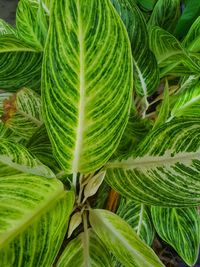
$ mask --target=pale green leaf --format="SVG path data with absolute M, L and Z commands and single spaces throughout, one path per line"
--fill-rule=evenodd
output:
M 153 221 L 157 232 L 162 239 L 172 246 L 183 259 L 189 266 L 193 266 L 196 262 L 198 257 L 199 252 L 200 232 L 200 220 L 197 208 L 183 208 L 185 209 L 172 208 L 152 207 L 151 210 Z
M 158 26 L 170 32 L 174 32 L 175 28 L 176 25 L 181 13 L 180 6 L 180 0 L 172 0 L 174 1 L 168 0 L 158 0 L 154 8 L 150 18 L 148 22 L 148 26 Z
M 134 2 L 135 1 L 123 0 L 111 0 L 111 1 L 121 17 L 126 27 L 129 37 L 131 44 L 133 60 L 134 74 L 134 86 L 137 94 L 141 96 L 145 96 L 146 97 L 154 93 L 157 87 L 159 80 L 159 73 L 156 60 L 154 54 L 150 51 L 149 44 L 149 40 L 146 23 L 142 14 L 140 10 Z
M 1 119 L 6 125 L 6 127 L 11 129 L 15 133 L 19 135 L 24 139 L 29 140 L 36 130 L 43 124 L 42 120 L 41 109 L 41 99 L 39 95 L 32 90 L 27 88 L 22 88 L 14 94 L 8 98 L 4 100 L 4 113 Z M 0 98 L 1 100 L 1 93 Z
M 52 1 L 52 11 L 49 32 L 44 53 L 43 66 L 43 79 L 42 90 L 43 108 L 47 130 L 53 147 L 54 155 L 64 170 L 70 173 L 86 173 L 94 171 L 101 167 L 110 157 L 118 145 L 128 120 L 128 116 L 131 102 L 132 82 L 132 69 L 131 50 L 126 30 L 120 18 L 109 0 L 104 0 L 66 1 Z
M 134 155 L 130 155 L 126 158 L 120 161 L 114 161 L 107 164 L 107 169 L 106 180 L 111 187 L 123 195 L 139 202 L 155 205 L 173 207 L 196 206 L 200 204 L 200 141 L 199 137 L 200 127 L 200 118 L 177 118 L 167 123 L 163 124 L 149 133 L 145 139 L 139 145 Z
M 7 23 L 2 19 L 0 19 L 0 36 L 10 34 L 15 34 L 15 30 L 12 26 Z
M 129 267 L 144 267 L 152 267 L 163 266 L 159 259 L 150 247 L 147 246 L 137 235 L 127 223 L 118 216 L 106 210 L 97 210 L 90 210 L 90 222 L 93 229 L 102 241 L 107 248 L 124 266 Z
M 58 262 L 57 267 L 73 267 L 71 266 L 78 267 L 90 267 L 88 266 L 97 267 L 110 267 L 112 266 L 111 262 L 111 258 L 109 253 L 106 249 L 104 245 L 95 233 L 90 229 L 85 233 L 82 233 L 76 238 L 69 242 L 60 258 Z
M 120 203 L 116 213 L 118 215 L 123 219 L 134 229 L 137 234 L 147 245 L 151 246 L 154 238 L 155 233 L 153 225 L 152 224 L 149 209 L 146 205 L 137 203 L 129 199 L 121 197 L 123 198 L 120 199 Z
M 52 266 L 54 259 L 57 254 L 65 235 L 70 214 L 72 210 L 74 202 L 74 196 L 73 192 L 65 192 L 63 186 L 58 180 L 45 178 L 28 174 L 19 174 L 14 176 L 2 177 L 0 179 L 0 252 L 1 266 L 11 267 L 16 266 L 31 267 L 29 266 L 40 267 L 48 267 Z
M 23 146 L 19 144 L 13 142 L 6 139 L 1 138 L 0 141 L 0 163 L 6 165 L 7 165 L 11 168 L 15 169 L 21 172 L 25 172 L 42 176 L 49 178 L 55 177 L 54 173 L 46 166 L 43 164 L 32 154 Z
M 200 15 L 195 21 L 191 27 L 189 31 L 183 41 L 183 44 L 189 51 L 194 52 L 200 52 Z
M 50 10 L 49 9 L 49 4 L 50 6 L 49 0 L 21 0 L 18 4 L 17 10 L 16 21 L 16 27 L 17 33 L 19 36 L 25 43 L 30 45 L 36 49 L 40 51 L 42 51 L 45 43 L 48 29 L 49 19 Z

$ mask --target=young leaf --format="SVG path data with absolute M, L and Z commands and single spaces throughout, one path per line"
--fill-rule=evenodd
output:
M 195 21 L 191 27 L 188 33 L 184 39 L 182 43 L 189 51 L 194 52 L 200 52 L 200 15 Z
M 162 239 L 172 246 L 189 266 L 193 266 L 196 263 L 199 252 L 200 232 L 200 220 L 197 208 L 188 208 L 180 209 L 172 208 L 152 207 L 151 210 L 153 221 L 157 232 Z
M 199 74 L 200 68 L 199 61 L 195 57 L 191 57 L 184 48 L 181 44 L 173 35 L 166 31 L 156 26 L 150 28 L 150 48 L 154 53 L 157 59 L 160 69 L 161 67 L 161 72 L 160 76 L 162 77 L 168 74 L 184 75 L 185 74 L 189 75 L 190 74 Z
M 33 0 L 21 0 L 18 4 L 17 10 L 16 21 L 17 32 L 19 36 L 25 43 L 30 45 L 39 51 L 42 51 L 45 43 L 48 29 L 49 19 L 49 12 L 50 14 L 49 7 L 49 0 L 31 1 Z
M 23 88 L 9 98 L 5 99 L 3 104 L 4 108 L 4 113 L 0 119 L 5 123 L 7 128 L 9 128 L 14 132 L 21 136 L 24 139 L 29 140 L 36 130 L 38 128 L 43 124 L 42 120 L 41 111 L 41 100 L 39 95 L 30 89 L 26 88 Z
M 81 233 L 78 237 L 69 242 L 60 258 L 56 266 L 59 267 L 73 267 L 71 266 L 78 267 L 86 266 L 111 267 L 112 265 L 110 259 L 110 255 L 101 241 L 95 233 L 90 229 L 89 228 L 86 234 L 88 235 L 86 236 L 85 237 L 85 233 Z
M 173 95 L 172 97 L 172 101 L 175 96 L 175 103 L 172 108 L 171 113 L 170 119 L 171 119 L 175 117 L 184 116 L 184 117 L 188 116 L 195 117 L 193 116 L 199 117 L 200 111 L 200 82 L 197 82 L 196 85 L 192 85 L 182 92 L 174 96 Z
M 0 253 L 1 265 L 9 267 L 22 265 L 26 267 L 31 265 L 35 267 L 43 267 L 52 266 L 55 257 L 61 245 L 65 235 L 70 214 L 71 214 L 74 202 L 74 196 L 73 192 L 65 192 L 62 184 L 56 179 L 48 179 L 41 177 L 28 174 L 20 174 L 12 176 L 0 178 L 0 186 L 1 190 L 0 199 Z
M 129 199 L 123 198 L 123 196 L 120 200 L 120 203 L 118 208 L 116 214 L 126 221 L 135 231 L 140 238 L 148 245 L 151 246 L 152 243 L 154 238 L 155 233 L 154 228 L 152 224 L 149 212 L 149 208 L 145 205 L 143 204 L 139 204 Z
M 21 172 L 25 172 L 50 178 L 51 178 L 55 177 L 54 173 L 46 166 L 41 163 L 35 156 L 28 152 L 28 150 L 23 146 L 8 140 L 1 138 L 0 141 L 0 163 L 3 164 L 7 165 L 11 168 L 15 169 Z
M 90 222 L 94 231 L 99 237 L 107 248 L 123 265 L 127 267 L 131 266 L 140 267 L 146 266 L 147 267 L 152 267 L 163 266 L 159 259 L 150 247 L 149 247 L 144 243 L 140 239 L 137 235 L 127 223 L 118 216 L 108 211 L 104 210 L 100 210 L 96 209 L 97 210 L 90 210 Z
M 148 26 L 158 26 L 168 31 L 169 32 L 173 32 L 175 29 L 175 27 L 180 16 L 180 0 L 172 0 L 174 1 L 168 0 L 158 0 L 154 8 L 150 18 L 148 22 Z
M 124 0 L 111 0 L 111 1 L 121 17 L 126 27 L 129 37 L 131 44 L 133 60 L 134 72 L 134 84 L 136 92 L 138 95 L 146 97 L 154 93 L 157 87 L 159 80 L 159 74 L 157 64 L 155 57 L 149 48 L 149 40 L 146 23 L 141 12 L 137 6 L 134 1 Z
M 199 191 L 200 183 L 199 175 L 200 157 L 200 141 L 199 137 L 200 125 L 200 118 L 177 118 L 167 123 L 163 124 L 154 130 L 150 132 L 134 153 L 134 156 L 130 156 L 123 160 L 119 161 L 114 161 L 107 164 L 107 169 L 106 180 L 113 189 L 123 195 L 139 202 L 155 205 L 173 207 L 196 206 L 200 204 L 200 195 Z
M 86 173 L 94 171 L 101 167 L 110 157 L 117 146 L 127 123 L 131 100 L 132 84 L 132 69 L 131 50 L 126 30 L 118 15 L 109 0 L 92 0 L 78 1 L 74 2 L 61 0 L 62 1 L 53 1 L 51 19 L 48 37 L 44 53 L 43 66 L 43 82 L 42 95 L 45 120 L 49 136 L 53 146 L 54 155 L 64 170 L 69 173 Z

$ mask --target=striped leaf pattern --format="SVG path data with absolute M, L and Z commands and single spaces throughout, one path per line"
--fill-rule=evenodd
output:
M 40 1 L 34 0 L 21 0 L 18 4 L 16 18 L 16 25 L 17 33 L 22 40 L 26 43 L 30 45 L 39 51 L 42 51 L 45 43 L 48 29 L 49 19 L 49 13 L 50 13 L 49 9 L 50 1 L 48 0 Z
M 78 237 L 69 242 L 59 260 L 56 266 L 59 267 L 69 267 L 73 266 L 80 267 L 84 266 L 105 267 L 110 267 L 112 266 L 109 252 L 106 249 L 101 241 L 94 232 L 90 229 L 88 229 L 87 234 L 85 237 L 85 233 L 81 233 Z
M 41 109 L 41 99 L 39 95 L 32 90 L 27 88 L 22 88 L 10 97 L 4 100 L 4 113 L 1 119 L 6 125 L 6 126 L 19 135 L 24 139 L 29 140 L 36 130 L 43 124 L 42 120 Z M 0 97 L 1 99 L 1 94 Z
M 111 0 L 111 1 L 121 17 L 126 27 L 128 33 L 131 44 L 133 60 L 134 74 L 134 86 L 137 94 L 141 96 L 145 96 L 146 97 L 154 93 L 157 87 L 159 80 L 159 73 L 155 57 L 149 48 L 149 40 L 146 23 L 141 12 L 137 6 L 134 1 L 124 0 Z
M 2 19 L 0 19 L 0 36 L 2 36 L 6 34 L 15 34 L 15 30 L 12 26 L 7 23 Z
M 120 203 L 118 208 L 116 214 L 126 221 L 134 230 L 137 234 L 147 245 L 151 246 L 152 243 L 154 238 L 155 233 L 153 225 L 152 224 L 149 209 L 146 205 L 142 204 L 139 204 L 129 199 L 121 197 L 123 198 L 120 199 Z
M 183 41 L 183 44 L 189 51 L 194 52 L 200 52 L 200 15 L 195 21 L 191 27 L 189 31 Z
M 174 32 L 177 22 L 180 16 L 181 11 L 180 8 L 181 1 L 179 0 L 172 0 L 174 1 L 168 0 L 158 0 L 154 8 L 150 18 L 148 22 L 148 26 L 158 26 L 168 31 L 169 32 Z
M 107 168 L 106 180 L 110 185 L 114 189 L 123 195 L 139 202 L 155 205 L 173 207 L 196 206 L 200 204 L 200 195 L 199 191 L 200 183 L 199 177 L 200 163 L 200 141 L 199 137 L 200 127 L 200 122 L 199 118 L 177 118 L 156 128 L 155 130 L 151 131 L 138 147 L 136 153 L 137 157 L 130 156 L 126 159 L 119 161 L 115 161 L 108 163 Z
M 72 192 L 65 192 L 62 184 L 57 179 L 49 179 L 31 175 L 29 174 L 20 174 L 12 176 L 0 178 L 0 252 L 1 266 L 11 267 L 16 266 L 33 267 L 48 267 L 52 266 L 55 257 L 60 247 L 65 235 L 70 214 L 72 210 L 74 201 L 74 196 Z
M 197 208 L 183 208 L 185 209 L 177 208 L 172 208 L 152 207 L 151 210 L 153 220 L 156 230 L 160 237 L 173 247 L 188 265 L 192 266 L 196 263 L 199 252 L 200 232 L 200 220 Z
M 174 97 L 172 95 L 172 101 L 175 102 L 171 111 L 171 114 L 170 119 L 174 118 L 172 117 L 187 116 L 194 116 L 199 117 L 200 111 L 200 83 L 199 80 L 196 84 L 189 87 L 182 92 L 174 96 Z
M 1 138 L 0 141 L 0 163 L 8 166 L 13 169 L 19 170 L 20 172 L 24 172 L 38 175 L 43 176 L 49 178 L 55 177 L 54 173 L 46 166 L 43 164 L 32 154 L 23 146 L 19 144 L 13 142 L 6 139 Z
M 109 159 L 119 142 L 127 123 L 130 106 L 132 86 L 132 69 L 131 50 L 126 30 L 118 15 L 109 0 L 101 1 L 102 0 L 68 1 L 60 0 L 62 1 L 53 1 L 50 28 L 44 53 L 43 68 L 43 78 L 42 95 L 45 120 L 48 132 L 53 148 L 54 154 L 63 169 L 70 173 L 75 173 L 79 172 L 86 173 L 91 172 L 98 169 Z
M 163 266 L 163 265 L 158 258 L 151 248 L 146 245 L 137 235 L 128 224 L 117 215 L 105 210 L 100 210 L 96 209 L 90 211 L 90 222 L 94 231 L 99 237 L 107 248 L 123 265 L 127 267 L 131 266 L 140 267 L 146 266 L 147 267 L 151 266 L 152 267 Z
M 199 74 L 200 67 L 199 62 L 195 56 L 191 57 L 184 48 L 181 44 L 173 35 L 157 26 L 155 26 L 150 28 L 150 48 L 154 53 L 157 59 L 159 67 L 161 68 L 160 73 L 161 77 L 172 74 L 174 75 L 195 74 Z

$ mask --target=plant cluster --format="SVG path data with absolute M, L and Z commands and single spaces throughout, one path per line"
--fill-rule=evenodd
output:
M 17 9 L 15 28 L 0 19 L 0 224 L 0 267 L 7 267 L 71 267 L 88 266 L 109 267 L 113 266 L 160 267 L 164 265 L 151 247 L 156 235 L 171 246 L 189 266 L 194 265 L 198 257 L 200 237 L 200 224 L 198 208 L 200 202 L 200 2 L 194 0 L 41 0 L 20 0 Z

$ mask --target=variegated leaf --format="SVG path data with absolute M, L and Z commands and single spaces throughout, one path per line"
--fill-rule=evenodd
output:
M 119 161 L 114 161 L 107 164 L 107 169 L 106 180 L 110 186 L 123 195 L 133 199 L 139 202 L 155 205 L 173 207 L 196 206 L 200 204 L 200 141 L 199 137 L 200 129 L 200 118 L 178 118 L 167 123 L 163 124 L 149 133 L 142 143 L 138 147 L 134 156 L 128 155 L 126 159 Z
M 1 138 L 0 141 L 0 163 L 8 166 L 13 169 L 15 169 L 21 172 L 24 172 L 42 176 L 49 178 L 55 177 L 54 173 L 46 166 L 39 161 L 33 154 L 29 153 L 29 152 L 24 146 L 14 143 L 13 142 L 6 139 Z
M 49 19 L 50 9 L 49 11 L 50 5 L 50 1 L 48 0 L 20 0 L 20 2 L 18 3 L 16 19 L 16 23 L 17 33 L 19 36 L 25 43 L 30 45 L 39 51 L 42 51 L 45 43 L 48 29 Z
M 11 25 L 7 23 L 2 19 L 0 19 L 0 36 L 2 36 L 6 34 L 15 34 L 15 30 Z
M 200 52 L 200 15 L 195 21 L 191 27 L 189 31 L 183 41 L 183 44 L 189 51 L 194 52 Z
M 174 32 L 175 28 L 176 25 L 181 13 L 180 4 L 181 1 L 179 0 L 172 0 L 174 1 L 168 0 L 158 0 L 154 8 L 150 18 L 148 22 L 148 26 L 158 26 L 170 32 Z
M 195 74 L 199 74 L 200 68 L 199 60 L 194 56 L 190 56 L 181 44 L 173 35 L 157 26 L 155 26 L 150 28 L 150 48 L 154 53 L 157 59 L 159 67 L 161 68 L 160 73 L 161 77 L 171 74 L 180 75 L 188 74 L 186 75 Z
M 155 232 L 151 220 L 149 209 L 146 205 L 137 203 L 129 199 L 121 197 L 123 198 L 120 199 L 120 203 L 116 213 L 118 215 L 128 223 L 134 230 L 137 234 L 147 245 L 151 246 L 152 243 L 154 238 Z
M 63 169 L 70 173 L 75 173 L 79 172 L 86 173 L 91 172 L 98 169 L 109 159 L 119 142 L 127 123 L 131 100 L 132 84 L 132 69 L 131 50 L 126 30 L 118 15 L 109 0 L 101 1 L 102 0 L 68 1 L 52 1 L 52 9 L 50 27 L 44 54 L 43 67 L 43 84 L 42 89 L 43 111 L 48 132 L 53 148 L 54 154 Z
M 197 208 L 186 208 L 182 209 L 178 208 L 172 208 L 152 207 L 151 210 L 153 221 L 157 232 L 161 238 L 173 247 L 182 258 L 189 266 L 193 266 L 196 262 L 198 257 L 199 252 L 200 234 L 200 220 Z
M 52 266 L 54 259 L 57 254 L 66 233 L 69 217 L 72 211 L 74 200 L 74 196 L 73 192 L 65 192 L 62 184 L 56 179 L 50 179 L 28 174 L 19 174 L 14 176 L 2 177 L 0 179 L 0 252 L 1 266 L 11 267 L 16 266 L 20 266 L 27 267 L 31 266 L 38 267 L 43 267 Z
M 163 265 L 152 249 L 145 244 L 137 235 L 127 223 L 118 216 L 106 210 L 90 210 L 90 222 L 94 231 L 99 237 L 102 241 L 106 247 L 124 266 L 129 267 L 135 266 L 133 267 L 152 267 L 163 266 Z
M 4 112 L 1 118 L 1 120 L 5 123 L 6 127 L 11 129 L 11 130 L 19 135 L 24 139 L 29 140 L 36 130 L 43 124 L 42 120 L 41 109 L 41 100 L 39 95 L 30 89 L 26 88 L 22 88 L 14 94 L 8 98 L 4 100 L 3 104 Z M 0 97 L 1 99 L 1 94 Z
M 136 92 L 138 95 L 146 97 L 154 93 L 157 87 L 159 80 L 159 73 L 155 57 L 149 48 L 149 40 L 146 23 L 140 10 L 134 2 L 135 1 L 123 0 L 111 0 L 111 1 L 121 17 L 126 27 L 129 37 L 131 43 L 133 60 L 134 72 L 134 84 Z
M 69 242 L 59 260 L 57 264 L 57 267 L 70 267 L 74 266 L 79 267 L 85 266 L 90 267 L 88 266 L 105 267 L 110 267 L 112 266 L 111 262 L 111 258 L 109 253 L 106 249 L 104 245 L 95 233 L 90 229 L 88 229 L 85 233 L 81 233 L 78 237 Z

